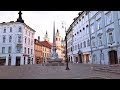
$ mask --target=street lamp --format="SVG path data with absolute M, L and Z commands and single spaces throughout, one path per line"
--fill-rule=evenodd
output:
M 65 50 L 66 48 L 65 56 L 66 66 L 66 70 L 70 70 L 68 66 L 68 62 L 67 51 L 67 36 L 66 25 L 65 26 L 65 43 L 66 43 L 65 47 L 66 45 Z M 61 27 L 64 28 L 63 26 Z M 63 25 L 63 23 L 61 24 Z

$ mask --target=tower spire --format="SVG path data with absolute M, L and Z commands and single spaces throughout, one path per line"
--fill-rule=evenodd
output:
M 25 23 L 24 22 L 24 20 L 22 18 L 22 12 L 20 10 L 18 14 L 19 14 L 18 20 L 17 18 L 17 22 Z

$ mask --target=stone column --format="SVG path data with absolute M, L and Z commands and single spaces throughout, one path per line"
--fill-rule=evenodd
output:
M 35 64 L 35 58 L 33 56 L 33 64 Z
M 5 65 L 8 65 L 9 57 L 10 56 L 6 56 L 6 60 Z
M 28 57 L 25 57 L 25 64 L 28 64 Z
M 11 65 L 16 65 L 16 56 L 12 56 L 11 59 Z

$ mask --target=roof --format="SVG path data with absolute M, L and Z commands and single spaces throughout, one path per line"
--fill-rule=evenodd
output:
M 37 32 L 25 23 L 18 22 L 14 21 L 16 22 L 12 21 L 9 21 L 11 22 L 4 22 L 0 23 L 0 25 L 4 25 L 15 24 L 23 24 L 24 25 L 31 30 L 35 32 Z
M 34 38 L 34 43 L 37 45 L 43 46 L 42 45 L 39 40 L 35 39 Z
M 50 42 L 46 41 L 40 41 L 40 42 L 42 45 L 43 46 L 51 49 L 52 45 L 51 46 Z

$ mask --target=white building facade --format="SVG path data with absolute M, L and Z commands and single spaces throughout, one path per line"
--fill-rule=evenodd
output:
M 74 62 L 74 60 L 73 57 L 74 59 L 73 54 L 73 36 L 72 31 L 73 33 L 72 26 L 70 26 L 67 32 L 68 33 L 67 36 L 67 55 L 70 62 Z
M 120 11 L 90 11 L 89 14 L 90 29 L 91 33 L 91 38 L 92 54 L 92 62 L 90 63 L 97 64 L 118 64 L 120 61 L 120 38 L 119 40 L 120 34 Z
M 88 13 L 87 11 L 83 11 L 85 12 L 80 12 L 78 17 L 75 18 L 73 23 L 71 24 L 72 26 L 72 36 L 71 40 L 72 44 L 71 43 L 72 47 L 72 54 L 73 62 L 80 63 L 90 63 L 90 49 L 91 51 L 90 46 L 90 37 L 89 28 Z M 68 41 L 68 46 L 69 44 L 69 39 Z M 68 54 L 70 54 L 69 52 Z
M 26 64 L 34 64 L 34 40 L 35 30 L 34 30 L 24 23 L 18 22 L 11 21 L 13 22 L 1 23 L 0 24 L 0 64 L 3 65 L 14 65 L 18 66 Z
M 72 26 L 72 34 L 74 36 L 70 38 L 73 38 L 72 44 L 73 46 L 73 53 L 69 53 L 68 51 L 68 55 L 72 56 L 73 55 L 74 62 L 86 63 L 97 64 L 118 64 L 120 61 L 120 38 L 119 40 L 120 34 L 120 11 L 84 11 L 80 12 L 78 17 L 73 20 L 75 21 L 71 24 Z M 68 41 L 69 44 L 69 39 L 67 39 Z M 69 36 L 69 32 L 68 35 L 66 36 Z M 69 49 L 69 46 L 68 47 Z

